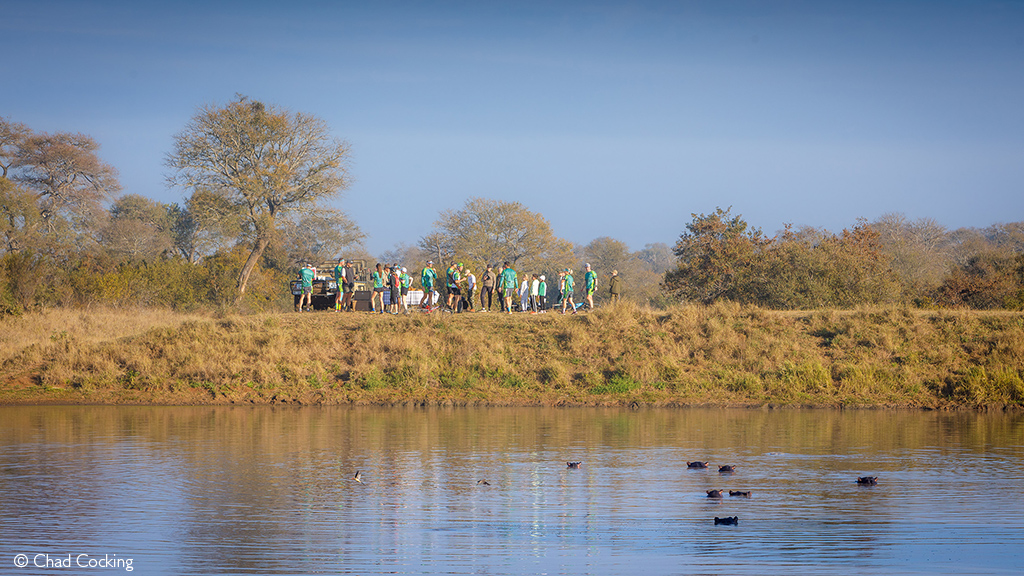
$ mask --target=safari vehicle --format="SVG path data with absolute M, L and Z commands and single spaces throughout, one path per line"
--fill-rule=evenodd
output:
M 333 275 L 333 271 L 337 261 L 329 262 L 314 263 L 314 279 L 312 283 L 312 300 L 311 305 L 314 310 L 325 310 L 334 308 L 337 295 L 341 289 Z M 368 282 L 364 260 L 352 260 L 352 266 L 355 272 L 354 290 L 358 292 L 367 290 Z M 297 311 L 302 295 L 302 284 L 300 279 L 292 279 L 290 283 L 290 289 L 293 296 L 293 304 Z

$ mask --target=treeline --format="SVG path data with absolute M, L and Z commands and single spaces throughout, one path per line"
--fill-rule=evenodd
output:
M 834 233 L 823 229 L 789 227 L 770 237 L 727 209 L 693 216 L 674 247 L 658 242 L 632 252 L 624 242 L 605 236 L 581 246 L 556 236 L 547 219 L 519 203 L 471 197 L 461 209 L 441 210 L 432 231 L 412 246 L 403 244 L 375 259 L 362 247 L 363 232 L 345 213 L 321 203 L 347 187 L 347 143 L 331 138 L 322 120 L 240 97 L 224 106 L 204 106 L 178 136 L 166 163 L 173 183 L 187 191 L 183 202 L 167 204 L 122 191 L 116 169 L 99 160 L 97 143 L 87 135 L 63 132 L 39 133 L 22 124 L 0 117 L 0 316 L 46 306 L 154 306 L 188 310 L 205 307 L 229 307 L 246 312 L 291 309 L 287 282 L 304 262 L 330 262 L 341 256 L 406 265 L 414 276 L 428 259 L 441 266 L 463 261 L 481 277 L 486 265 L 508 261 L 521 274 L 547 274 L 550 282 L 566 266 L 580 272 L 587 262 L 598 272 L 597 304 L 607 298 L 608 276 L 617 269 L 624 287 L 623 298 L 660 308 L 678 302 L 732 301 L 779 309 L 846 308 L 862 305 L 903 305 L 1018 310 L 1024 308 L 1024 222 L 948 231 L 930 219 L 912 221 L 893 214 Z
M 1024 309 L 1024 222 L 995 225 L 985 229 L 965 228 L 949 231 L 928 218 L 912 221 L 899 214 L 888 214 L 873 222 L 862 221 L 838 233 L 812 228 L 793 229 L 789 226 L 772 238 L 728 210 L 718 209 L 712 214 L 695 214 L 673 249 L 677 265 L 665 275 L 664 286 L 673 297 L 686 301 L 708 303 L 725 300 L 780 309 L 847 308 L 862 305 L 914 305 L 920 307 L 962 307 L 980 309 Z

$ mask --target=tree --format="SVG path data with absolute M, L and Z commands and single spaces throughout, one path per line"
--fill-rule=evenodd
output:
M 130 194 L 117 199 L 110 209 L 110 220 L 100 234 L 104 247 L 113 254 L 125 260 L 155 259 L 172 250 L 173 246 L 173 224 L 171 207 L 136 194 Z
M 426 261 L 431 259 L 431 255 L 424 251 L 421 247 L 409 245 L 403 242 L 395 245 L 393 249 L 384 252 L 378 257 L 378 261 L 390 263 L 398 263 L 407 267 L 411 270 L 414 268 L 420 269 Z
M 199 110 L 182 132 L 176 135 L 174 148 L 165 163 L 176 172 L 168 179 L 172 185 L 180 185 L 195 191 L 206 191 L 224 197 L 242 216 L 244 237 L 251 245 L 251 250 L 237 277 L 237 302 L 243 298 L 249 277 L 264 251 L 278 232 L 279 217 L 313 212 L 323 200 L 336 196 L 350 184 L 346 166 L 350 148 L 345 142 L 331 137 L 325 122 L 313 115 L 291 112 L 240 96 L 224 107 L 208 105 Z
M 4 177 L 0 177 L 0 234 L 3 244 L 0 248 L 0 252 L 16 253 L 30 246 L 39 245 L 37 234 L 41 226 L 42 218 L 35 200 L 36 195 Z
M 188 261 L 195 263 L 204 257 L 232 247 L 242 235 L 242 215 L 226 197 L 203 190 L 198 190 L 186 199 L 184 207 L 175 204 L 171 206 L 172 226 L 172 234 L 177 252 Z
M 330 209 L 322 209 L 314 213 L 303 213 L 298 220 L 285 219 L 282 226 L 284 245 L 288 247 L 287 254 L 292 263 L 300 263 L 304 261 L 319 262 L 334 261 L 343 251 L 359 244 L 365 236 L 356 225 L 342 212 Z
M 61 133 L 31 135 L 22 140 L 12 167 L 14 178 L 33 191 L 48 232 L 54 232 L 63 224 L 62 219 L 66 219 L 73 232 L 86 232 L 96 227 L 105 214 L 100 202 L 114 196 L 121 188 L 117 178 L 117 170 L 101 161 L 96 154 L 100 146 L 90 137 L 84 134 L 59 132 Z
M 693 219 L 676 244 L 674 253 L 677 258 L 677 267 L 665 273 L 664 285 L 674 296 L 707 304 L 719 299 L 727 299 L 739 301 L 749 300 L 763 281 L 758 275 L 755 261 L 771 245 L 772 240 L 764 236 L 759 228 L 750 228 L 740 215 L 734 216 L 730 215 L 731 207 L 723 211 L 719 206 L 713 214 L 692 214 Z
M 945 228 L 932 219 L 922 218 L 912 222 L 904 214 L 888 213 L 869 225 L 878 233 L 881 250 L 888 257 L 889 265 L 896 274 L 909 294 L 922 294 L 937 287 L 953 263 L 950 238 Z
M 478 265 L 497 264 L 507 261 L 515 268 L 525 270 L 540 270 L 551 269 L 559 263 L 563 266 L 573 261 L 571 244 L 555 236 L 548 221 L 540 214 L 531 211 L 518 202 L 509 202 L 480 198 L 470 198 L 461 210 L 448 210 L 441 212 L 435 224 L 435 232 L 421 239 L 420 246 L 425 252 L 437 257 L 439 263 L 450 263 L 453 258 L 474 262 Z
M 7 178 L 9 170 L 19 156 L 21 146 L 31 133 L 30 129 L 25 125 L 21 123 L 11 121 L 3 117 L 0 117 L 0 170 L 2 170 L 1 176 Z

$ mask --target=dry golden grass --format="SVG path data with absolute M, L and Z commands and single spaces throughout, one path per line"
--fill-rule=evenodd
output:
M 458 315 L 278 314 L 219 317 L 182 315 L 156 311 L 50 312 L 3 322 L 0 402 L 207 403 L 544 404 L 756 405 L 883 406 L 949 407 L 1024 404 L 1024 313 L 924 312 L 899 308 L 778 312 L 726 303 L 653 310 L 625 303 L 574 316 L 470 313 Z

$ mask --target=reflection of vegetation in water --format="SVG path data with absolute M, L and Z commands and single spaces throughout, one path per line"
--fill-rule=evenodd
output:
M 846 311 L 780 312 L 731 304 L 679 306 L 657 311 L 625 303 L 575 316 L 490 314 L 382 316 L 363 314 L 335 314 L 208 317 L 160 312 L 53 312 L 5 320 L 0 336 L 3 386 L 0 399 L 10 402 L 274 403 L 493 404 L 741 404 L 929 406 L 1024 405 L 1024 314 L 1007 312 L 929 312 L 892 308 Z

